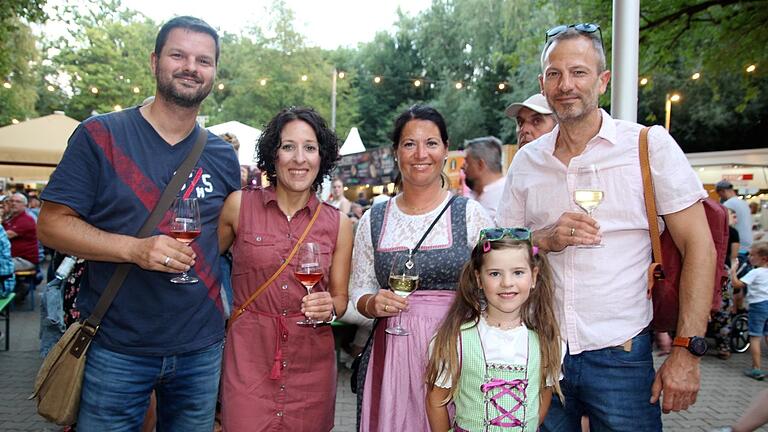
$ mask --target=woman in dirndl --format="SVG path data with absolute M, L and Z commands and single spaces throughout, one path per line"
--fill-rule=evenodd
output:
M 419 285 L 417 290 L 405 299 L 389 291 L 388 280 L 395 254 L 411 251 L 452 197 L 442 170 L 447 159 L 448 139 L 445 121 L 439 111 L 427 106 L 415 105 L 404 112 L 396 119 L 392 139 L 401 179 L 399 193 L 392 200 L 374 205 L 360 220 L 355 237 L 349 290 L 353 306 L 364 316 L 378 319 L 373 335 L 363 354 L 359 368 L 357 388 L 358 400 L 358 430 L 363 432 L 416 431 L 429 430 L 425 407 L 426 386 L 424 374 L 428 359 L 428 345 L 452 302 L 463 263 L 467 260 L 482 228 L 492 226 L 493 222 L 479 203 L 462 197 L 456 197 L 431 230 L 414 254 L 419 266 Z M 393 325 L 401 311 L 402 326 L 411 334 L 405 336 L 388 334 L 385 329 Z

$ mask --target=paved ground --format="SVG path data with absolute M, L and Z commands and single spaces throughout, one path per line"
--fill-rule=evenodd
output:
M 36 414 L 34 403 L 25 399 L 31 392 L 35 374 L 40 363 L 38 350 L 39 309 L 32 312 L 16 309 L 11 314 L 10 352 L 0 351 L 0 428 L 2 432 L 33 432 L 60 431 L 58 427 L 46 422 Z M 741 371 L 749 365 L 749 354 L 734 354 L 729 361 L 723 361 L 713 356 L 707 356 L 702 361 L 703 386 L 696 405 L 687 412 L 665 415 L 663 419 L 665 431 L 707 431 L 716 426 L 728 425 L 736 419 L 756 393 L 768 387 L 768 381 L 758 382 L 742 376 Z M 349 388 L 349 372 L 341 366 L 336 406 L 336 432 L 353 432 L 355 424 L 355 399 Z M 764 362 L 768 365 L 768 357 L 764 355 Z M 768 431 L 764 426 L 760 431 Z

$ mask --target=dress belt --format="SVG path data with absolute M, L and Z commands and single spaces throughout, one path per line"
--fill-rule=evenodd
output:
M 281 373 L 282 367 L 283 355 L 281 338 L 284 334 L 286 341 L 289 333 L 286 318 L 294 318 L 302 316 L 304 315 L 300 312 L 289 314 L 272 314 L 259 311 L 247 310 L 246 311 L 255 313 L 258 315 L 272 319 L 275 321 L 275 348 L 273 366 L 270 373 L 270 379 L 277 380 L 282 377 Z

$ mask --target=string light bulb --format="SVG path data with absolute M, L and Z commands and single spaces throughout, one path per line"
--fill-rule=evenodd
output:
M 756 66 L 755 64 L 751 64 L 746 68 L 746 72 L 751 73 L 755 71 L 756 70 Z
M 421 80 L 417 79 L 413 82 L 413 85 L 416 87 L 420 87 L 422 83 L 421 84 Z
M 121 111 L 123 109 L 121 105 L 118 104 L 113 107 L 114 111 Z
M 345 78 L 345 71 L 344 73 L 343 71 L 338 73 L 338 78 L 343 79 Z
M 455 84 L 455 88 L 458 90 L 460 90 L 463 86 L 464 85 L 460 82 L 456 82 Z
M 225 87 L 223 83 L 219 83 L 217 87 L 219 91 L 220 90 L 224 90 Z
M 12 84 L 11 83 L 6 81 L 6 82 L 3 83 L 3 87 L 7 89 L 11 89 L 12 88 Z
M 692 80 L 698 80 L 701 76 L 702 75 L 698 72 L 695 72 L 691 77 Z
M 18 120 L 14 118 L 11 121 L 11 123 L 15 125 L 15 124 L 19 124 L 19 120 Z
M 49 92 L 54 92 L 55 90 L 54 86 L 50 85 L 49 85 L 46 87 Z
M 375 76 L 373 80 L 375 84 L 377 84 L 381 83 L 382 79 L 380 76 Z
M 267 84 L 267 80 L 262 78 L 259 82 L 261 86 L 265 86 Z
M 649 81 L 648 78 L 644 77 L 642 78 L 641 78 L 639 82 L 641 86 L 643 86 L 647 85 Z
M 99 89 L 96 87 L 91 87 L 90 91 L 94 94 L 98 94 L 99 93 Z
M 301 77 L 301 81 L 306 81 L 308 80 L 308 76 L 306 75 L 302 75 Z
M 504 83 L 499 83 L 498 85 L 498 89 L 500 90 L 504 90 L 506 88 L 506 84 Z
M 133 92 L 134 94 L 138 94 L 140 92 L 140 88 L 138 87 L 133 87 Z

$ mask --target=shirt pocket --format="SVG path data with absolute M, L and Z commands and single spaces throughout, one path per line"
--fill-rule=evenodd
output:
M 242 244 L 233 251 L 233 276 L 245 274 L 252 268 L 267 266 L 279 265 L 283 262 L 279 252 L 281 248 L 277 247 L 277 236 L 271 233 L 255 231 L 247 231 L 237 236 L 242 236 Z

